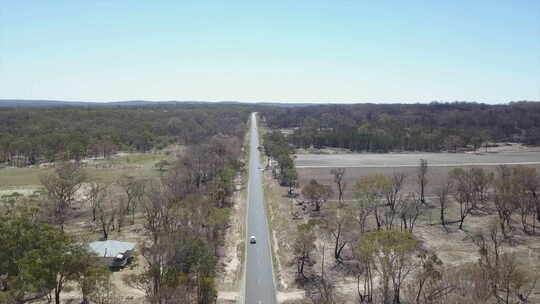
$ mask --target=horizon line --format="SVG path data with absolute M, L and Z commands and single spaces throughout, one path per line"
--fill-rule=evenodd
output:
M 476 104 L 499 105 L 508 105 L 512 103 L 523 102 L 540 102 L 540 100 L 528 100 L 524 99 L 520 100 L 513 100 L 500 102 L 496 101 L 492 102 L 481 102 L 473 100 L 443 100 L 421 101 L 353 101 L 314 101 L 302 100 L 298 101 L 284 100 L 261 100 L 257 101 L 223 100 L 182 100 L 170 99 L 166 100 L 138 99 L 103 100 L 85 100 L 63 99 L 28 99 L 6 98 L 0 98 L 0 102 L 51 102 L 74 103 L 98 103 L 102 104 L 134 102 L 157 103 L 232 103 L 255 104 L 310 104 L 318 104 L 325 105 L 329 104 L 342 105 L 365 104 L 444 104 L 461 103 Z

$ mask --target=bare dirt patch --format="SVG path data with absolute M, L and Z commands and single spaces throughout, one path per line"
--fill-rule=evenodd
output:
M 223 253 L 218 262 L 217 288 L 220 293 L 219 298 L 228 299 L 234 294 L 238 296 L 242 274 L 242 267 L 244 244 L 243 240 L 245 233 L 246 194 L 245 184 L 240 177 L 237 181 L 237 188 L 233 198 L 234 204 L 230 220 L 230 224 L 225 233 L 225 239 L 222 248 Z

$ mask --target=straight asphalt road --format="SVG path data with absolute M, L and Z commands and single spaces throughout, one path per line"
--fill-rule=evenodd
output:
M 251 121 L 250 140 L 249 182 L 248 189 L 248 208 L 246 249 L 247 255 L 245 273 L 244 304 L 276 304 L 276 295 L 272 269 L 273 265 L 270 244 L 270 237 L 264 202 L 262 179 L 260 156 L 258 149 L 259 143 L 258 133 L 256 120 L 257 116 L 253 112 Z M 249 238 L 254 235 L 256 238 L 256 244 L 249 244 Z

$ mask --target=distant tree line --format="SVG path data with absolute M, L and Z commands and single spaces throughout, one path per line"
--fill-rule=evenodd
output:
M 343 105 L 318 105 L 299 107 L 267 107 L 261 111 L 269 127 L 276 129 L 287 128 L 295 128 L 289 138 L 290 142 L 299 147 L 337 147 L 350 149 L 354 151 L 385 152 L 396 150 L 415 151 L 439 151 L 444 150 L 453 151 L 466 146 L 478 148 L 491 141 L 510 141 L 533 145 L 540 145 L 540 102 L 514 102 L 507 105 L 492 105 L 460 102 L 450 103 L 433 102 L 429 104 L 365 104 Z
M 169 144 L 176 143 L 184 145 L 198 144 L 219 133 L 232 136 L 237 136 L 242 133 L 250 112 L 248 106 L 234 105 L 179 105 L 175 106 L 108 107 L 9 108 L 0 108 L 0 162 L 6 162 L 11 166 L 24 166 L 61 160 L 79 160 L 86 157 L 107 157 L 119 150 L 124 150 L 144 152 L 156 148 L 161 148 Z

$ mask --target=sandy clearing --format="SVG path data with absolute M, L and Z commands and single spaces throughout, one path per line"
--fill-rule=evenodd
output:
M 296 291 L 282 292 L 278 292 L 277 295 L 277 299 L 279 303 L 282 303 L 288 301 L 293 301 L 300 300 L 304 299 L 305 295 L 305 291 L 303 290 L 294 290 Z
M 218 291 L 217 299 L 217 303 L 219 304 L 232 303 L 237 303 L 237 301 L 239 297 L 239 292 L 232 292 L 222 291 Z
M 245 211 L 245 207 L 246 201 L 242 192 L 246 192 L 242 187 L 242 181 L 240 176 L 236 182 L 236 191 L 233 195 L 233 199 L 234 203 L 233 210 L 230 220 L 230 225 L 226 230 L 223 248 L 224 253 L 219 259 L 217 277 L 217 288 L 220 292 L 224 292 L 226 293 L 232 291 L 237 292 L 239 288 L 238 283 L 241 276 L 241 264 L 242 258 L 239 254 L 238 249 L 241 246 L 243 238 Z

